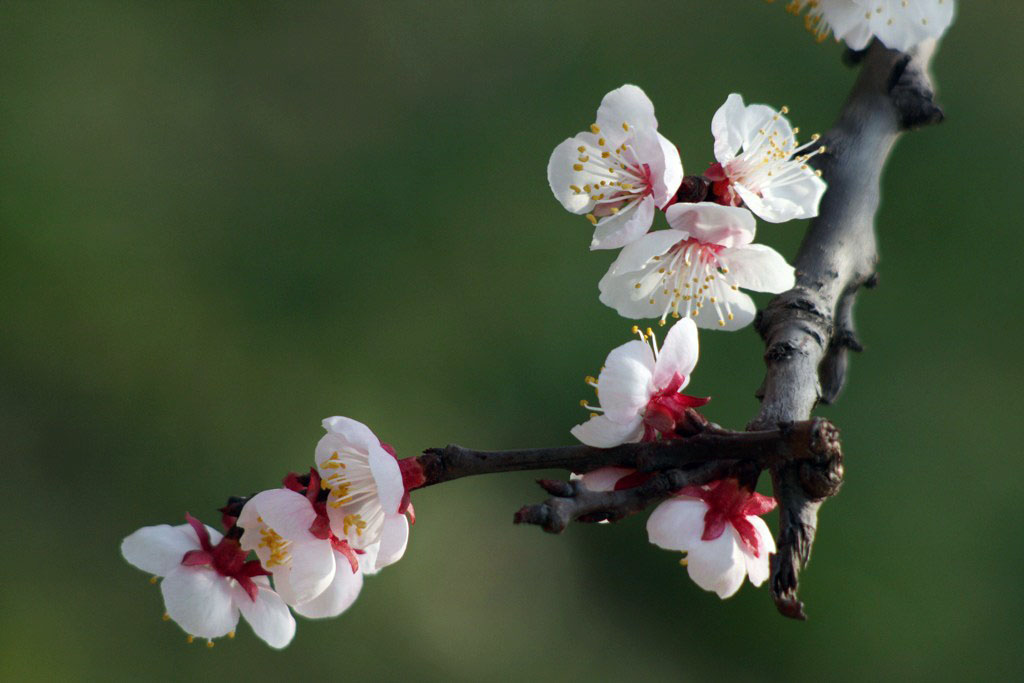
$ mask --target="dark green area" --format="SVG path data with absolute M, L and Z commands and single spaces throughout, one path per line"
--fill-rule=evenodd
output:
M 5 540 L 0 607 L 0 678 L 7 680 L 271 680 L 574 680 L 578 679 L 1001 680 L 1020 677 L 1024 590 L 1018 496 L 1023 469 L 1016 437 L 1021 376 L 1018 264 L 1022 251 L 1017 125 L 1024 118 L 1019 39 L 1024 11 L 1013 1 L 966 2 L 934 65 L 949 121 L 901 141 L 887 171 L 880 219 L 881 287 L 863 294 L 856 310 L 867 353 L 853 359 L 849 388 L 838 405 L 821 410 L 843 429 L 848 479 L 841 495 L 824 508 L 817 548 L 803 586 L 811 621 L 801 624 L 777 617 L 766 590 L 747 587 L 726 603 L 692 585 L 674 557 L 647 544 L 642 518 L 611 527 L 573 527 L 561 538 L 510 525 L 513 511 L 544 496 L 528 474 L 450 484 L 415 497 L 419 519 L 405 560 L 370 580 L 351 612 L 330 622 L 302 622 L 289 650 L 273 652 L 246 630 L 208 652 L 161 619 L 160 595 L 118 552 L 119 539 L 139 526 L 180 520 L 186 510 L 212 521 L 226 496 L 274 486 L 286 471 L 308 467 L 324 416 L 341 413 L 365 421 L 406 455 L 453 440 L 484 449 L 571 442 L 568 429 L 587 415 L 576 404 L 609 349 L 627 340 L 630 323 L 597 302 L 596 283 L 614 254 L 588 252 L 589 224 L 564 212 L 550 195 L 543 170 L 553 146 L 590 123 L 603 93 L 628 81 L 643 86 L 656 104 L 663 132 L 681 148 L 686 169 L 699 173 L 711 160 L 710 117 L 729 92 L 790 109 L 793 122 L 807 132 L 829 127 L 854 77 L 833 42 L 818 45 L 778 3 L 682 1 L 640 4 L 591 2 L 260 3 L 0 3 L 0 529 Z M 705 411 L 713 420 L 739 429 L 755 412 L 762 343 L 750 329 L 734 334 L 706 332 L 692 390 L 715 398 Z M 761 225 L 761 238 L 792 256 L 803 225 Z

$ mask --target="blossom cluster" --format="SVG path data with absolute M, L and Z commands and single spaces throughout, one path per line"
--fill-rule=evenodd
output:
M 548 180 L 555 198 L 570 212 L 584 214 L 594 227 L 591 249 L 622 249 L 599 284 L 600 300 L 626 318 L 658 320 L 661 326 L 676 318 L 659 347 L 653 328 L 632 327 L 639 338 L 611 350 L 598 377 L 586 379 L 598 395 L 598 406 L 582 401 L 592 417 L 570 430 L 578 440 L 593 447 L 608 448 L 625 443 L 686 437 L 703 429 L 706 421 L 696 410 L 710 399 L 683 394 L 698 360 L 698 328 L 737 330 L 751 323 L 757 310 L 752 299 L 740 289 L 778 293 L 794 287 L 795 271 L 776 250 L 754 242 L 757 218 L 773 224 L 816 216 L 827 185 L 808 160 L 826 151 L 816 134 L 802 145 L 787 117 L 788 109 L 746 103 L 739 94 L 730 94 L 711 119 L 715 160 L 701 176 L 684 177 L 680 151 L 659 132 L 653 104 L 637 85 L 625 85 L 605 95 L 592 126 L 557 146 L 548 161 Z M 760 516 L 772 509 L 776 501 L 754 492 L 751 483 L 727 479 L 681 490 L 654 510 L 648 522 L 649 541 L 660 547 L 685 553 L 684 563 L 696 584 L 725 598 L 736 592 L 746 576 L 756 586 L 766 580 L 774 540 Z M 583 486 L 600 492 L 641 485 L 648 475 L 625 467 L 590 471 L 579 477 Z M 652 230 L 658 213 L 663 213 L 668 227 Z
M 315 448 L 315 464 L 307 475 L 289 474 L 280 488 L 263 491 L 222 509 L 225 535 L 186 514 L 186 524 L 143 527 L 125 538 L 120 549 L 128 562 L 153 575 L 152 582 L 159 582 L 166 609 L 165 618 L 181 625 L 190 640 L 203 637 L 212 648 L 215 637 L 233 637 L 241 614 L 259 637 L 276 649 L 288 645 L 297 628 L 291 612 L 310 618 L 336 617 L 350 607 L 360 593 L 365 578 L 398 561 L 405 551 L 414 514 L 408 491 L 423 482 L 415 459 L 399 460 L 392 449 L 363 424 L 347 417 L 332 417 L 322 421 L 326 432 Z

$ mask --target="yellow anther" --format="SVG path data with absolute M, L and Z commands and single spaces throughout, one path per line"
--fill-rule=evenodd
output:
M 569 185 L 570 189 L 574 192 L 578 194 L 582 192 L 581 188 L 576 185 Z
M 579 401 L 579 405 L 582 407 L 587 407 L 587 401 L 586 399 L 582 399 Z
M 604 151 L 600 154 L 602 158 L 606 158 L 610 157 L 610 153 L 608 151 Z
M 782 106 L 780 110 L 782 114 L 787 114 L 789 113 L 789 109 L 788 106 L 784 106 L 786 105 Z
M 589 414 L 590 418 L 595 418 L 599 416 L 599 414 L 597 413 L 593 413 L 593 412 Z
M 634 288 L 639 289 L 641 288 L 641 284 L 642 283 L 638 282 L 636 284 L 635 282 Z
M 233 630 L 228 632 L 227 637 L 230 639 L 234 639 L 236 634 L 237 633 Z
M 578 161 L 585 163 L 585 162 L 589 161 L 589 155 L 582 155 L 578 157 Z
M 167 612 L 163 613 L 162 618 L 163 621 L 168 621 L 170 620 L 170 616 Z
M 718 321 L 719 325 L 719 326 L 724 327 L 726 323 L 725 322 L 725 321 L 721 319 Z
M 650 327 L 649 326 L 646 330 L 646 334 L 653 337 L 654 333 L 653 329 Z
M 583 165 L 578 163 L 573 165 L 573 169 L 576 171 L 582 171 L 583 169 Z
M 586 215 L 587 220 L 591 222 L 592 224 L 596 225 L 598 221 L 594 214 L 591 213 Z
M 583 153 L 586 151 L 586 147 L 581 145 L 577 148 L 578 150 L 578 152 Z
M 666 321 L 663 319 L 661 319 L 658 324 L 659 324 L 660 327 L 664 327 L 666 325 Z
M 158 578 L 160 578 L 156 576 L 152 576 L 149 580 L 149 583 L 154 585 L 158 583 Z
M 600 146 L 604 146 L 606 142 L 605 139 L 606 138 L 601 137 L 600 139 L 599 137 L 598 144 Z
M 590 129 L 592 133 L 596 134 L 600 133 L 600 127 L 595 123 L 590 125 Z
M 207 640 L 206 645 L 207 648 L 213 648 L 215 645 L 214 641 L 212 640 Z
M 630 127 L 628 123 L 624 122 L 623 121 L 622 126 L 623 130 L 627 132 L 630 130 Z
M 617 214 L 620 210 L 618 207 L 611 207 L 610 210 L 611 214 L 613 215 Z
M 194 642 L 195 639 L 193 635 L 188 635 L 186 639 L 186 642 L 190 644 Z

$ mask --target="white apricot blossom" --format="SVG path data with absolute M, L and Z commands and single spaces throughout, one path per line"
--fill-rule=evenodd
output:
M 693 581 L 704 590 L 713 591 L 723 599 L 730 597 L 740 588 L 746 576 L 754 586 L 759 586 L 769 577 L 769 556 L 776 548 L 771 532 L 760 516 L 776 507 L 776 500 L 740 487 L 735 479 L 725 479 L 703 486 L 686 487 L 676 496 L 659 504 L 648 519 L 647 528 L 650 542 L 666 550 L 681 551 L 687 554 L 682 561 Z
M 353 549 L 365 551 L 376 545 L 376 570 L 398 561 L 404 553 L 409 535 L 409 523 L 405 516 L 408 506 L 408 498 L 399 461 L 367 426 L 351 418 L 336 416 L 322 420 L 326 432 L 315 448 L 315 461 L 323 487 L 329 490 L 326 507 L 332 533 L 339 539 L 347 542 Z M 406 459 L 414 464 L 414 459 Z
M 713 116 L 712 131 L 715 139 L 714 150 L 717 161 L 705 174 L 713 183 L 713 191 L 727 204 L 738 205 L 742 202 L 759 217 L 768 222 L 777 223 L 816 216 L 826 185 L 818 172 L 807 164 L 808 159 L 825 150 L 823 146 L 807 151 L 818 143 L 819 136 L 815 134 L 808 143 L 801 145 L 797 142 L 796 132 L 784 115 L 789 110 L 784 106 L 780 112 L 761 104 L 744 105 L 743 97 L 733 92 Z
M 215 637 L 233 636 L 241 613 L 257 635 L 274 648 L 284 648 L 294 636 L 295 622 L 285 602 L 270 586 L 266 571 L 258 561 L 246 561 L 246 554 L 235 539 L 225 537 L 186 514 L 187 524 L 175 526 L 165 525 L 143 527 L 124 539 L 121 546 L 122 555 L 131 564 L 153 575 L 154 582 L 161 577 L 160 587 L 166 607 L 165 619 L 175 620 L 189 635 L 189 643 L 195 637 L 206 638 L 210 647 Z
M 689 419 L 685 410 L 706 404 L 709 399 L 690 396 L 680 393 L 687 385 L 698 358 L 697 328 L 691 319 L 684 319 L 672 326 L 660 348 L 651 330 L 646 334 L 634 328 L 641 337 L 611 350 L 597 380 L 591 382 L 599 396 L 600 406 L 583 405 L 594 412 L 590 420 L 573 428 L 570 432 L 584 444 L 600 448 L 607 448 L 630 442 L 654 440 L 660 436 L 671 438 L 679 427 L 686 427 Z M 610 490 L 631 471 L 618 472 L 618 468 L 603 468 L 583 476 L 583 485 L 596 490 Z
M 605 95 L 597 112 L 596 122 L 586 131 L 564 141 L 555 148 L 549 160 L 547 174 L 552 192 L 565 208 L 575 214 L 584 214 L 595 227 L 591 249 L 608 249 L 622 247 L 646 233 L 652 224 L 656 209 L 663 209 L 671 203 L 683 179 L 683 168 L 678 149 L 657 131 L 658 124 L 651 101 L 639 87 L 627 84 Z
M 805 26 L 821 43 L 832 33 L 837 41 L 843 40 L 850 49 L 861 50 L 867 47 L 873 37 L 877 37 L 886 47 L 906 52 L 924 40 L 939 38 L 951 24 L 955 13 L 955 0 L 790 0 L 786 9 L 796 15 L 806 10 L 804 17 Z
M 260 492 L 245 504 L 236 524 L 244 530 L 240 545 L 246 551 L 254 551 L 264 567 L 272 572 L 275 588 L 284 600 L 299 613 L 309 616 L 310 608 L 326 602 L 325 609 L 318 610 L 316 616 L 337 616 L 354 602 L 362 586 L 362 575 L 359 556 L 347 541 L 338 539 L 331 531 L 324 503 L 317 501 L 320 479 L 313 474 L 306 494 L 284 488 Z M 327 591 L 333 597 L 321 599 Z
M 668 316 L 692 317 L 698 326 L 731 330 L 742 328 L 753 320 L 756 309 L 753 300 L 738 289 L 777 293 L 791 289 L 795 281 L 793 269 L 778 252 L 766 246 L 752 243 L 755 236 L 755 220 L 748 210 L 710 202 L 674 204 L 665 214 L 672 229 L 652 232 L 624 248 L 599 284 L 600 300 L 627 318 L 660 318 L 663 324 Z

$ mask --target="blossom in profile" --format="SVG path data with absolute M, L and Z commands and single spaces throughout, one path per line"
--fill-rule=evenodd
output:
M 350 418 L 337 416 L 324 419 L 323 426 L 327 432 L 315 447 L 315 462 L 323 487 L 329 491 L 326 502 L 326 510 L 332 533 L 357 551 L 376 551 L 374 568 L 379 569 L 395 562 L 404 554 L 409 534 L 409 523 L 405 514 L 409 509 L 407 486 L 408 472 L 402 470 L 398 460 L 367 426 Z M 401 462 L 415 465 L 415 459 L 407 459 Z
M 627 84 L 605 95 L 597 112 L 596 121 L 589 129 L 565 140 L 555 148 L 549 160 L 547 174 L 551 190 L 566 209 L 576 214 L 584 214 L 595 227 L 591 249 L 619 248 L 644 235 L 652 224 L 655 211 L 671 204 L 683 178 L 683 168 L 678 149 L 657 131 L 658 124 L 651 101 L 639 87 Z
M 294 636 L 295 622 L 284 601 L 271 587 L 266 575 L 270 573 L 257 561 L 246 561 L 247 554 L 235 539 L 223 537 L 216 531 L 186 514 L 188 524 L 175 526 L 165 525 L 143 527 L 125 538 L 121 546 L 122 554 L 128 562 L 162 580 L 160 586 L 166 609 L 165 618 L 175 621 L 188 633 L 190 642 L 195 637 L 206 638 L 212 647 L 214 637 L 233 636 L 241 613 L 256 634 L 273 648 L 284 648 Z
M 703 486 L 686 487 L 676 496 L 659 504 L 648 519 L 647 528 L 650 542 L 662 548 L 687 553 L 682 563 L 695 583 L 703 589 L 717 593 L 723 599 L 730 597 L 740 588 L 746 576 L 754 586 L 759 586 L 769 577 L 769 555 L 777 550 L 770 531 L 760 516 L 775 508 L 776 500 L 741 487 L 735 479 L 725 479 Z
M 939 38 L 951 24 L 955 14 L 955 0 L 790 0 L 785 8 L 795 16 L 806 10 L 804 17 L 805 26 L 821 43 L 832 33 L 837 41 L 842 40 L 853 50 L 863 50 L 875 36 L 887 47 L 896 50 L 907 51 L 927 39 Z
M 729 94 L 726 101 L 715 113 L 712 120 L 712 131 L 715 139 L 714 150 L 717 161 L 704 175 L 712 182 L 713 191 L 722 203 L 733 205 L 743 204 L 765 221 L 776 223 L 816 216 L 826 185 L 818 172 L 807 164 L 807 160 L 826 149 L 818 144 L 819 136 L 814 135 L 808 143 L 800 145 L 796 138 L 797 129 L 793 128 L 785 116 L 788 110 L 785 106 L 780 112 L 761 104 L 745 105 L 741 95 Z
M 660 437 L 673 438 L 679 428 L 688 428 L 690 418 L 686 410 L 706 404 L 709 399 L 690 396 L 680 393 L 687 385 L 698 358 L 697 326 L 690 320 L 685 318 L 672 326 L 659 350 L 653 331 L 649 330 L 646 334 L 635 328 L 641 339 L 631 341 L 610 351 L 598 379 L 591 381 L 598 394 L 600 406 L 584 405 L 593 412 L 590 420 L 574 427 L 571 432 L 580 442 L 594 447 L 607 448 L 629 442 L 654 440 Z M 621 478 L 615 470 L 597 471 L 584 476 L 582 484 L 595 490 L 611 490 Z
M 660 318 L 663 325 L 668 316 L 692 318 L 698 326 L 734 330 L 745 326 L 753 320 L 756 308 L 751 298 L 739 289 L 776 293 L 791 289 L 795 283 L 794 270 L 778 252 L 766 246 L 752 243 L 755 236 L 755 220 L 747 209 L 708 202 L 674 204 L 665 214 L 672 229 L 652 232 L 626 247 L 599 283 L 600 300 L 627 318 Z

